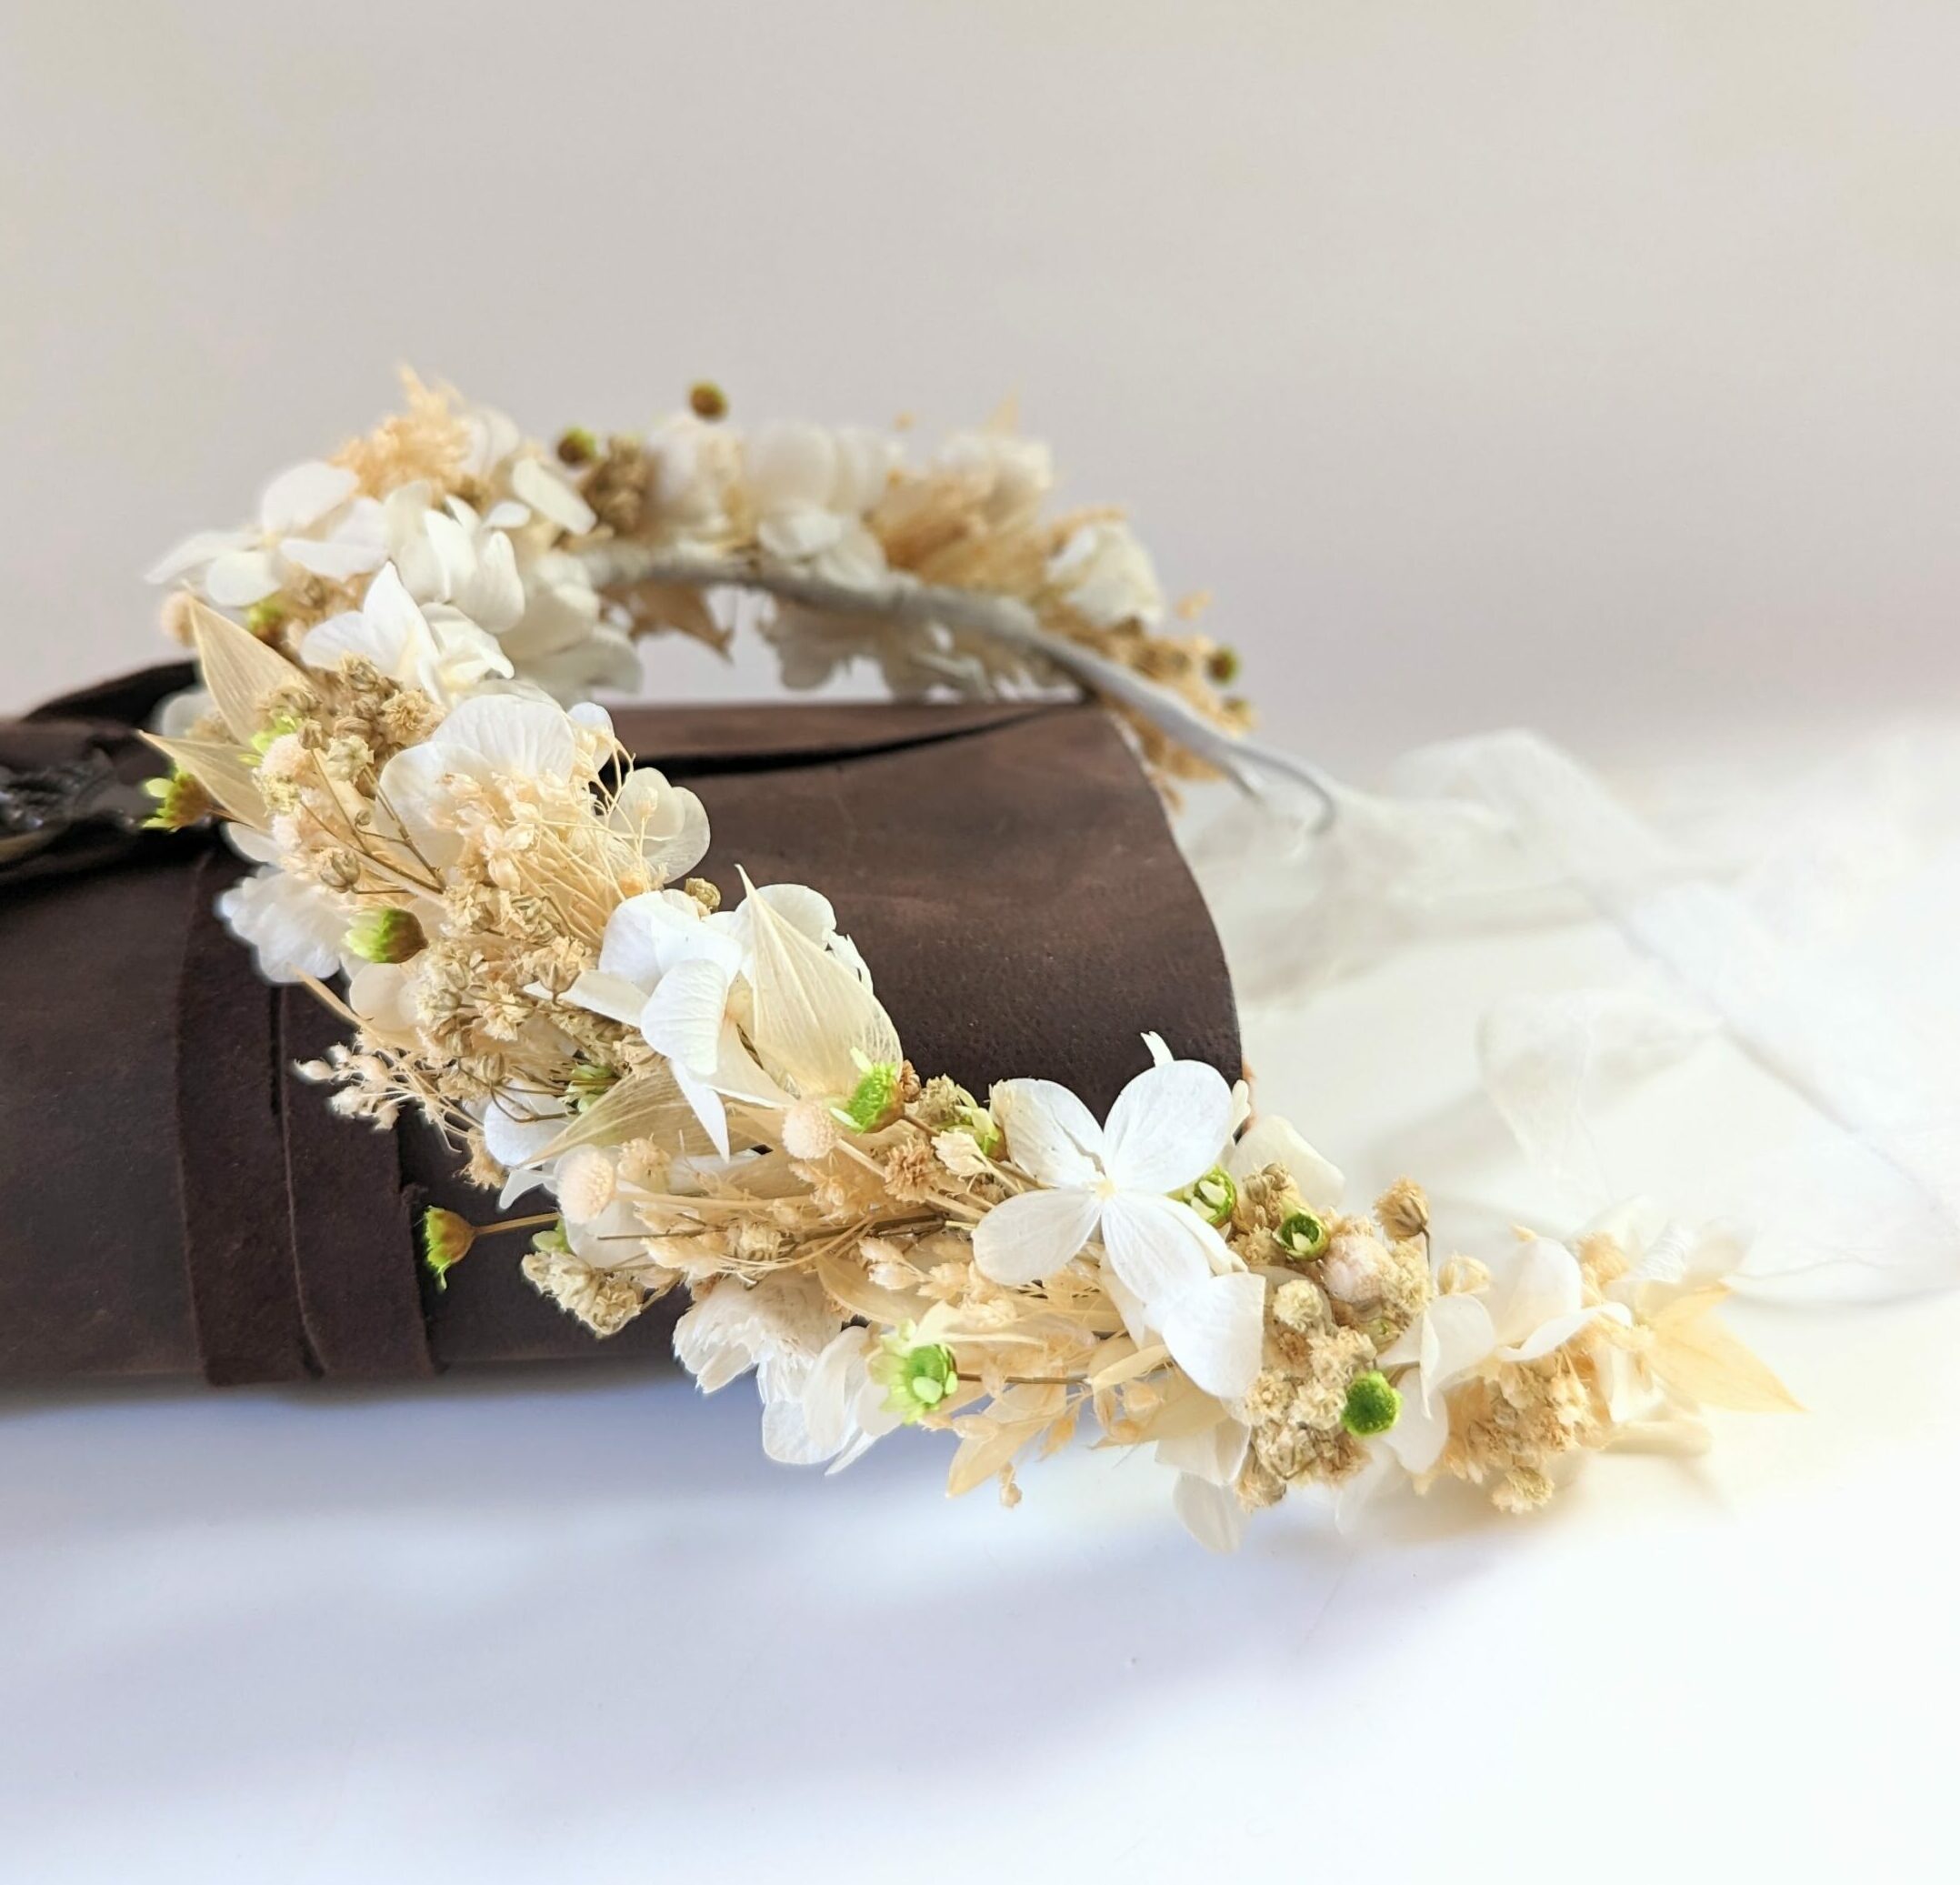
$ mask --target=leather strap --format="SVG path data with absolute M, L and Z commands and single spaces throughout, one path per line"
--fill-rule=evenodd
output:
M 318 1373 L 301 1317 L 287 1190 L 277 1018 L 280 993 L 259 980 L 252 957 L 227 932 L 213 908 L 218 893 L 239 874 L 236 860 L 214 847 L 189 874 L 190 907 L 177 999 L 176 1118 L 185 1258 L 202 1371 L 214 1386 L 289 1380 Z
M 295 1062 L 318 1057 L 344 1029 L 305 988 L 270 988 L 260 981 L 249 952 L 226 932 L 213 908 L 217 896 L 239 873 L 235 860 L 214 848 L 195 867 L 180 988 L 175 1127 L 184 1216 L 184 1248 L 202 1372 L 214 1386 L 325 1378 L 364 1379 L 426 1377 L 435 1373 L 422 1310 L 411 1198 L 403 1181 L 396 1137 L 332 1118 L 323 1095 L 297 1078 Z

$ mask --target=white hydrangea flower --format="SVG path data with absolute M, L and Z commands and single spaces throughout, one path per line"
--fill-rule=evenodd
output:
M 744 460 L 747 488 L 758 512 L 757 538 L 767 556 L 840 581 L 863 581 L 877 575 L 885 567 L 882 548 L 862 520 L 882 496 L 899 455 L 895 441 L 865 428 L 848 427 L 834 430 L 808 423 L 781 423 L 765 427 L 747 439 Z
M 291 983 L 306 978 L 324 979 L 358 964 L 343 948 L 353 912 L 342 898 L 316 881 L 285 870 L 276 841 L 243 825 L 230 824 L 225 829 L 235 850 L 262 867 L 220 894 L 215 907 L 231 932 L 253 949 L 260 974 L 270 982 Z
M 665 891 L 626 899 L 608 919 L 597 968 L 579 977 L 565 998 L 639 1029 L 650 1046 L 667 1058 L 678 1085 L 721 1155 L 730 1152 L 725 1098 L 785 1108 L 794 1097 L 755 1060 L 734 1019 L 738 986 L 753 977 L 755 915 L 745 903 L 733 910 L 710 913 L 685 892 Z M 827 899 L 800 885 L 771 885 L 752 894 L 810 944 L 836 958 L 855 977 L 862 969 L 861 958 L 836 929 L 835 913 Z
M 1244 1397 L 1258 1369 L 1264 1328 L 1264 1281 L 1249 1273 L 1214 1228 L 1172 1195 L 1211 1170 L 1230 1132 L 1232 1091 L 1215 1069 L 1196 1061 L 1169 1061 L 1140 1074 L 1119 1094 L 1104 1128 L 1069 1089 L 1046 1080 L 1011 1080 L 994 1087 L 989 1103 L 1006 1135 L 1009 1157 L 1042 1188 L 1005 1200 L 987 1213 L 975 1232 L 975 1261 L 983 1274 L 1008 1288 L 1036 1283 L 1075 1258 L 1094 1238 L 1102 1241 L 1105 1276 L 1122 1306 L 1125 1294 L 1195 1385 L 1224 1399 Z
M 495 637 L 453 608 L 425 612 L 412 597 L 394 564 L 388 564 L 370 584 L 360 609 L 332 617 L 306 632 L 298 647 L 302 663 L 319 671 L 333 671 L 349 656 L 367 659 L 385 676 L 402 685 L 419 688 L 442 706 L 459 701 L 490 678 L 511 678 L 514 667 Z
M 1052 453 L 1047 444 L 1005 429 L 987 428 L 958 432 L 948 436 L 933 456 L 934 468 L 962 477 L 975 486 L 980 515 L 996 526 L 1034 515 L 1054 487 L 1055 473 Z
M 1165 612 L 1164 597 L 1149 554 L 1125 523 L 1106 519 L 1089 522 L 1077 528 L 1048 562 L 1048 582 L 1065 595 L 1071 607 L 1093 626 L 1114 628 L 1132 620 L 1152 628 L 1161 622 Z
M 357 496 L 355 476 L 345 468 L 313 459 L 293 466 L 272 480 L 261 496 L 256 523 L 236 530 L 197 532 L 176 546 L 148 572 L 152 583 L 185 583 L 215 607 L 242 609 L 275 595 L 302 574 L 344 582 L 378 568 L 387 556 L 383 507 L 370 497 Z

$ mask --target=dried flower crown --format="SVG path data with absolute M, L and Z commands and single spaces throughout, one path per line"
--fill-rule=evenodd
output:
M 638 685 L 637 636 L 660 629 L 725 642 L 729 594 L 765 598 L 761 625 L 795 687 L 868 658 L 895 692 L 993 691 L 1072 677 L 1123 716 L 1158 780 L 1312 771 L 1251 745 L 1230 651 L 1166 609 L 1148 556 L 1113 511 L 1049 515 L 1049 454 L 1004 424 L 952 438 L 921 468 L 885 435 L 789 425 L 738 433 L 713 387 L 644 438 L 568 432 L 551 453 L 490 411 L 409 382 L 407 411 L 335 455 L 275 478 L 249 527 L 193 537 L 159 566 L 168 625 L 196 649 L 203 690 L 174 702 L 155 741 L 175 767 L 155 787 L 164 827 L 221 817 L 258 870 L 225 895 L 222 911 L 271 979 L 307 982 L 345 1016 L 353 1038 L 314 1068 L 341 1111 L 385 1126 L 412 1106 L 466 1146 L 471 1176 L 510 1203 L 542 1189 L 551 1205 L 486 1226 L 431 1210 L 424 1253 L 439 1280 L 488 1232 L 531 1231 L 525 1276 L 601 1336 L 681 1289 L 676 1351 L 705 1390 L 754 1373 L 771 1457 L 838 1468 L 902 1425 L 953 1430 L 952 1492 L 994 1479 L 1013 1503 L 1017 1463 L 1064 1445 L 1086 1418 L 1108 1446 L 1152 1449 L 1189 1529 L 1217 1548 L 1294 1488 L 1331 1486 L 1347 1510 L 1384 1482 L 1475 1481 L 1507 1510 L 1543 1504 L 1565 1464 L 1626 1439 L 1698 1445 L 1701 1407 L 1787 1408 L 1790 1397 L 1715 1317 L 1738 1247 L 1628 1215 L 1568 1242 L 1527 1235 L 1472 1258 L 1436 1242 L 1424 1192 L 1405 1180 L 1363 1212 L 1343 1210 L 1341 1175 L 1281 1118 L 1252 1118 L 1249 1092 L 1148 1036 L 1149 1058 L 1101 1121 L 1054 1081 L 1007 1078 L 982 1097 L 915 1070 L 829 901 L 801 885 L 749 886 L 734 909 L 691 872 L 709 844 L 702 802 L 625 755 L 590 692 Z

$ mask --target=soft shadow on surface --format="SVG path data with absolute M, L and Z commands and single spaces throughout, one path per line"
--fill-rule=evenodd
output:
M 903 1435 L 836 1479 L 774 1466 L 759 1453 L 756 1400 L 745 1383 L 704 1402 L 685 1382 L 583 1368 L 527 1378 L 455 1379 L 398 1391 L 110 1393 L 7 1409 L 0 1490 L 11 1516 L 0 1558 L 5 1678 L 15 1719 L 37 1724 L 0 1791 L 80 1813 L 114 1788 L 125 1812 L 207 1790 L 283 1793 L 351 1759 L 399 1762 L 405 1787 L 435 1775 L 456 1806 L 517 1826 L 563 1806 L 479 1782 L 535 1747 L 541 1762 L 595 1757 L 633 1777 L 637 1797 L 745 1795 L 759 1773 L 847 1780 L 875 1749 L 909 1759 L 893 1725 L 932 1698 L 955 1698 L 965 1770 L 980 1782 L 1139 1710 L 1175 1710 L 1186 1690 L 1272 1681 L 1276 1659 L 1326 1681 L 1370 1653 L 1401 1603 L 1445 1603 L 1502 1541 L 1454 1501 L 1379 1514 L 1372 1542 L 1339 1539 L 1325 1514 L 1288 1513 L 1230 1561 L 1209 1557 L 1185 1539 L 1168 1509 L 1169 1479 L 1147 1460 L 1075 1454 L 1027 1473 L 1025 1507 L 1003 1513 L 990 1492 L 944 1501 L 945 1439 Z M 1346 1582 L 1357 1555 L 1394 1552 L 1393 1575 Z

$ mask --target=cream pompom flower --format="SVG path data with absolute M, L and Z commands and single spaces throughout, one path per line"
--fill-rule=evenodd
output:
M 1216 1070 L 1202 1063 L 1172 1059 L 1138 1075 L 1118 1096 L 1105 1127 L 1065 1087 L 1040 1079 L 1010 1080 L 994 1087 L 989 1105 L 1006 1133 L 1008 1155 L 1041 1188 L 1007 1199 L 987 1213 L 974 1233 L 975 1262 L 984 1275 L 1005 1287 L 1027 1287 L 1055 1273 L 1099 1238 L 1107 1279 L 1126 1294 L 1194 1383 L 1221 1399 L 1243 1397 L 1258 1370 L 1264 1320 L 1264 1282 L 1248 1272 L 1213 1227 L 1173 1196 L 1211 1169 L 1230 1131 L 1232 1091 Z

